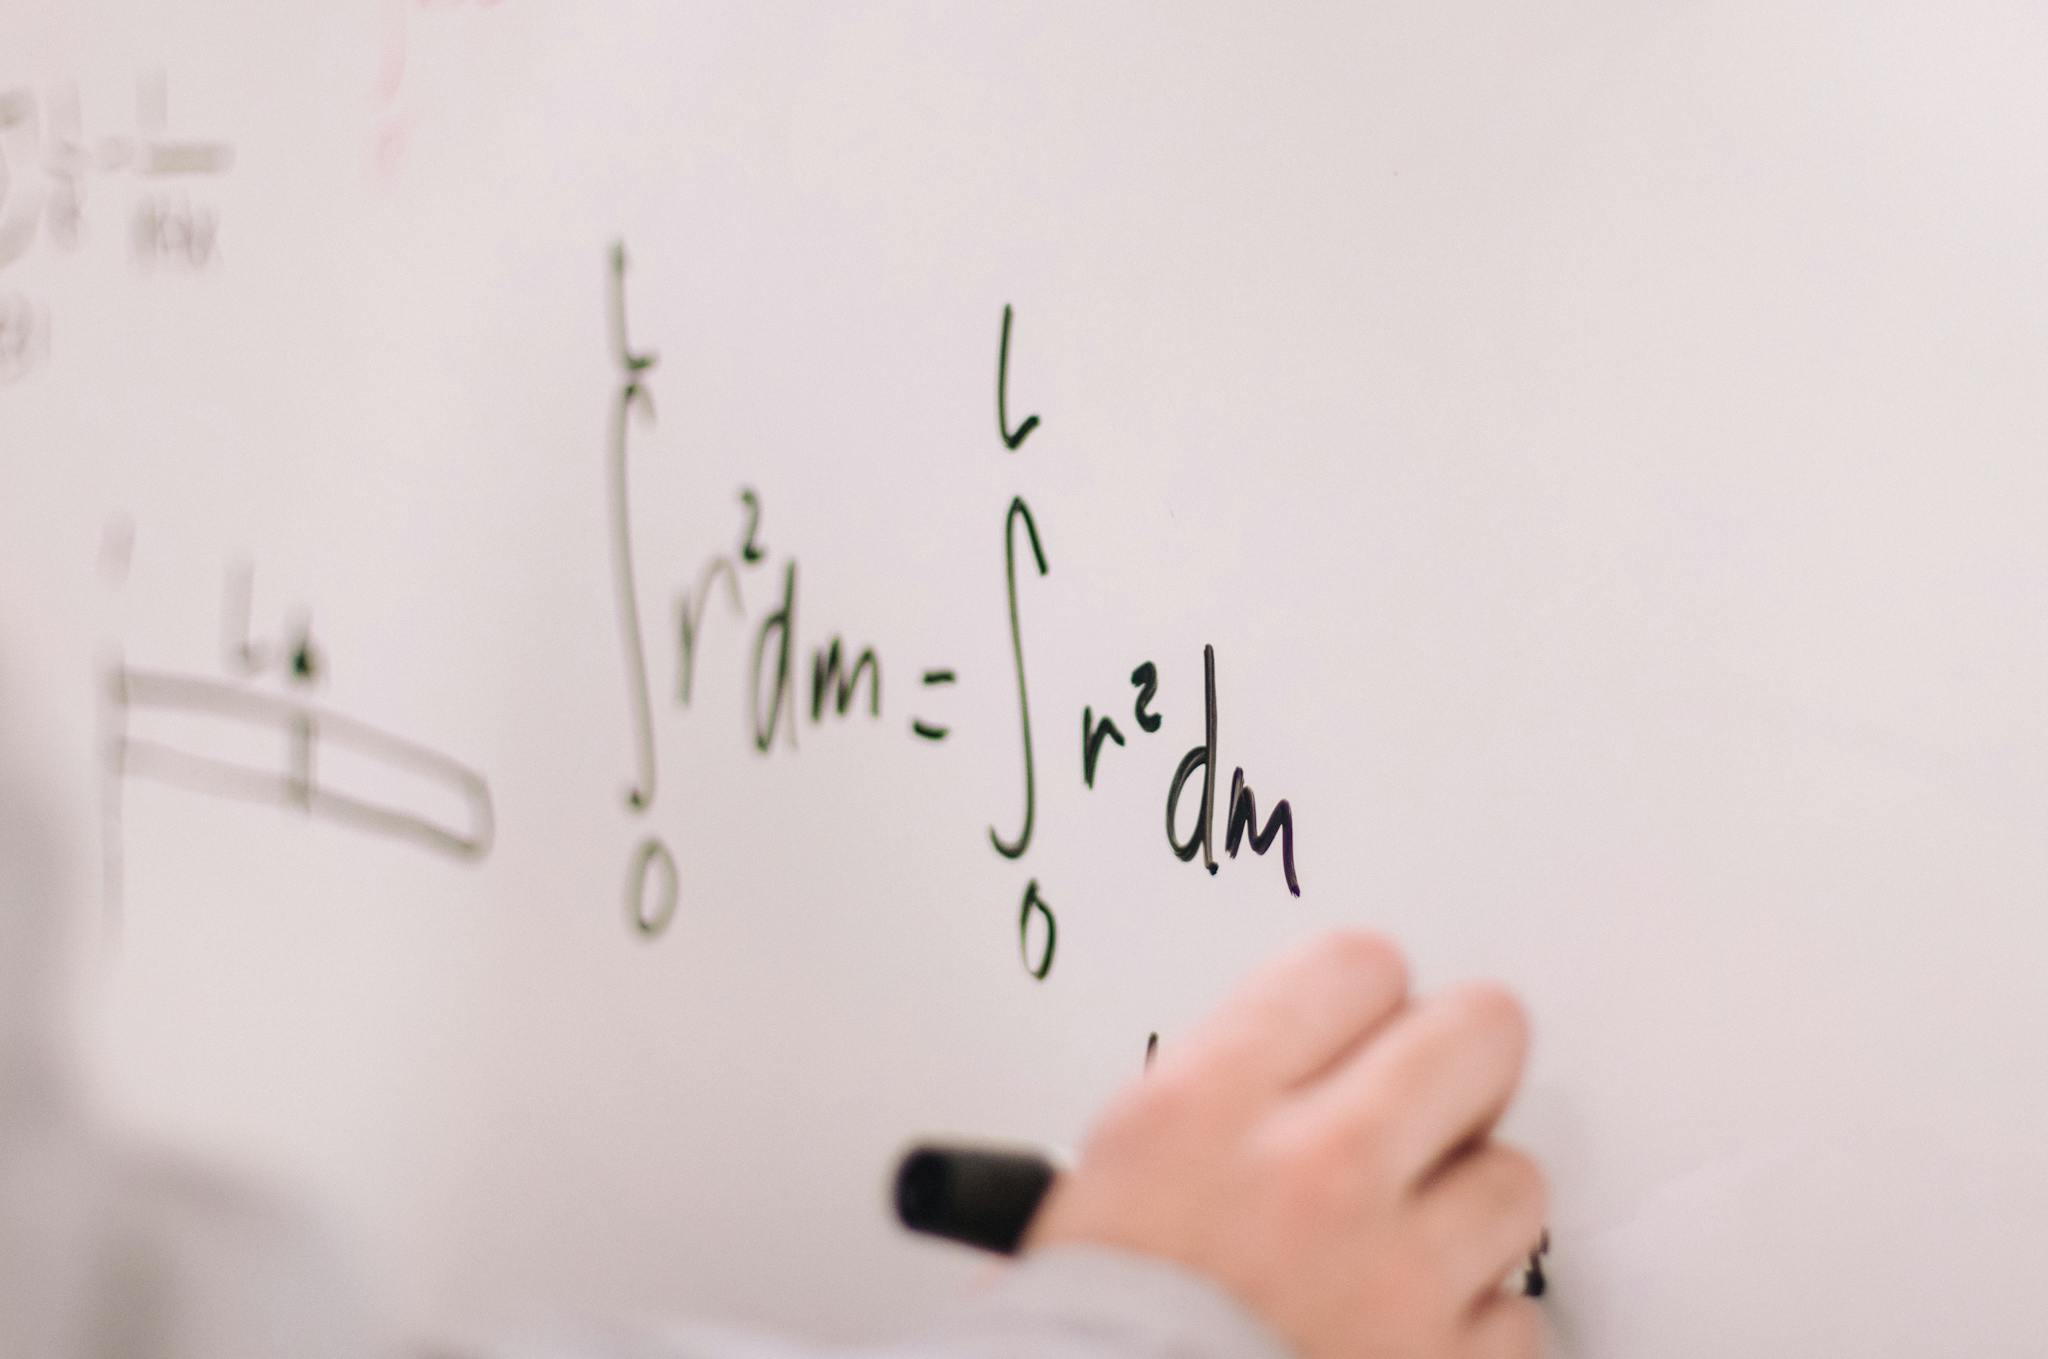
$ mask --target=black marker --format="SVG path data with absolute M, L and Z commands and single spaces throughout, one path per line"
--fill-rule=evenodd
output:
M 1042 1201 L 1059 1173 L 1057 1165 L 1043 1153 L 1019 1148 L 995 1148 L 962 1144 L 922 1144 L 905 1153 L 896 1173 L 893 1196 L 897 1215 L 906 1228 L 1001 1254 L 1016 1254 Z
M 898 1218 L 907 1229 L 1005 1255 L 1016 1255 L 1039 1207 L 1059 1173 L 1059 1166 L 1044 1153 L 1018 1148 L 994 1148 L 961 1144 L 923 1144 L 912 1148 L 901 1160 L 895 1177 L 894 1200 Z M 1505 1286 L 1525 1297 L 1542 1298 L 1549 1288 L 1541 1259 L 1551 1248 L 1547 1229 L 1538 1247 Z

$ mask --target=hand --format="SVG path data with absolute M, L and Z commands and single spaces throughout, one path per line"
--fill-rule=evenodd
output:
M 1326 936 L 1264 968 L 1194 1034 L 1115 1100 L 1034 1221 L 1026 1249 L 1066 1243 L 1113 1246 L 1173 1260 L 1214 1280 L 1261 1317 L 1305 1359 L 1528 1359 L 1541 1349 L 1537 1305 L 1500 1287 L 1538 1243 L 1545 1215 L 1544 1179 L 1528 1156 L 1491 1138 L 1521 1079 L 1528 1031 L 1519 1002 L 1495 984 L 1467 985 L 1426 1000 L 1410 1000 L 1404 960 L 1388 941 L 1360 932 Z

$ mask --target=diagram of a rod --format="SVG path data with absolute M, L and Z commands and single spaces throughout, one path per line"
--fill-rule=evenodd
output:
M 259 693 L 236 684 L 199 676 L 123 668 L 112 671 L 110 699 L 118 715 L 110 750 L 117 774 L 152 780 L 209 796 L 292 809 L 369 832 L 409 840 L 453 857 L 478 860 L 488 852 L 495 832 L 490 791 L 481 775 L 437 751 L 348 717 L 289 697 Z

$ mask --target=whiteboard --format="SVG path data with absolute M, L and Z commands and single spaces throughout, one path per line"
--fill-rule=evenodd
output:
M 1393 932 L 1427 984 L 1497 974 L 1526 996 L 1538 1040 L 1512 1131 L 1552 1172 L 1556 1351 L 1575 1356 L 2034 1354 L 2040 1227 L 2048 1217 L 2048 720 L 2048 14 L 1996 4 L 877 6 L 29 2 L 0 17 L 0 485 L 5 659 L 66 839 L 74 922 L 94 944 L 96 1080 L 123 1124 L 295 1187 L 355 1240 L 380 1298 L 417 1335 L 492 1327 L 533 1306 L 715 1316 L 836 1338 L 899 1333 L 967 1284 L 978 1265 L 892 1227 L 882 1185 L 907 1138 L 947 1131 L 1075 1143 L 1101 1100 L 1281 943 L 1339 923 Z M 1229 854 L 1237 769 L 1257 805 Z M 1086 778 L 1084 718 L 1116 725 Z

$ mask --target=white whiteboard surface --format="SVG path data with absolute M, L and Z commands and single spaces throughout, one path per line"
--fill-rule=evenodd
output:
M 1493 973 L 1527 997 L 1538 1045 L 1517 1135 L 1552 1171 L 1556 1350 L 1570 1356 L 2038 1354 L 2048 1112 L 2048 12 L 2016 4 L 1012 6 L 29 2 L 0 16 L 6 386 L 0 386 L 0 618 L 70 824 L 75 913 L 105 953 L 100 1081 L 127 1123 L 298 1185 L 357 1240 L 389 1305 L 416 1331 L 478 1327 L 532 1305 L 714 1315 L 836 1337 L 900 1332 L 965 1283 L 975 1264 L 891 1226 L 882 1184 L 907 1137 L 946 1129 L 1072 1144 L 1101 1100 L 1281 942 L 1342 922 L 1392 931 L 1428 983 Z M 473 850 L 108 770 L 110 665 L 247 693 L 219 720 L 129 697 L 124 716 L 274 772 L 270 791 L 400 796 L 387 748 L 326 742 L 342 717 L 426 746 L 488 784 L 488 847 L 444 768 L 422 796 Z M 1231 768 L 1292 809 L 1301 896 L 1247 846 L 1211 877 L 1166 844 L 1166 789 L 1203 730 L 1203 647 L 1216 653 L 1220 838 Z M 622 379 L 606 304 L 620 240 L 630 345 L 657 355 L 626 433 L 630 531 L 658 784 L 641 809 L 609 481 Z M 795 748 L 749 736 L 749 652 L 796 561 Z M 761 563 L 738 566 L 745 618 L 717 594 L 700 626 L 691 703 L 677 701 L 677 600 L 745 531 L 744 488 L 759 498 Z M 1037 785 L 1032 840 L 1015 860 L 1025 778 L 1003 552 L 1012 498 L 1025 500 L 1049 569 L 1015 543 Z M 810 718 L 811 652 L 837 635 L 878 655 L 882 707 Z M 628 922 L 627 870 L 652 839 L 678 866 L 675 916 L 652 938 Z M 1053 966 L 1034 980 L 1017 919 L 1030 882 L 1058 921 Z M 256 674 L 238 675 L 224 627 L 245 569 Z M 292 774 L 289 712 L 323 711 L 318 769 Z M 1014 452 L 997 429 L 997 348 L 1009 306 L 1008 427 L 1041 418 Z M 1122 731 L 1083 783 L 1083 707 Z M 1131 671 L 1157 666 L 1159 732 L 1136 725 Z M 317 647 L 311 680 L 280 670 L 304 617 Z

